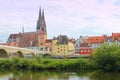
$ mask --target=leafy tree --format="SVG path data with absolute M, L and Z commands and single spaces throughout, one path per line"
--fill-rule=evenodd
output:
M 93 54 L 92 57 L 92 59 L 95 63 L 96 68 L 104 71 L 111 71 L 109 72 L 114 71 L 120 71 L 120 65 L 119 67 L 120 63 L 120 46 L 118 44 L 114 44 L 110 45 L 108 44 L 103 44 L 103 45 L 96 49 Z

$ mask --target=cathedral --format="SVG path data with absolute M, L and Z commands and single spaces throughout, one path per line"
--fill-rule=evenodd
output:
M 45 10 L 41 11 L 41 7 L 39 10 L 39 14 L 37 23 L 36 27 L 36 31 L 32 32 L 24 32 L 24 31 L 20 33 L 16 34 L 10 34 L 10 35 L 7 42 L 8 45 L 11 46 L 19 47 L 24 48 L 37 48 L 46 46 L 46 42 L 47 44 L 52 42 L 52 40 L 48 40 L 47 37 L 47 32 L 45 19 L 44 15 L 44 11 Z

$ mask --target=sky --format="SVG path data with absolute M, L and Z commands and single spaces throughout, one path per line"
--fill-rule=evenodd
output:
M 113 31 L 115 33 L 120 32 L 120 0 L 0 0 L 0 42 L 6 42 L 10 34 L 18 33 L 22 31 L 22 27 L 24 27 L 24 31 L 27 32 L 35 31 L 38 18 L 39 11 L 40 5 L 43 10 L 44 8 L 45 15 L 45 19 L 46 21 L 48 38 L 51 38 L 56 37 L 59 35 L 66 35 L 70 38 L 72 38 L 72 37 L 76 39 L 80 37 L 79 36 L 83 35 L 84 36 L 96 36 L 96 35 L 100 36 L 104 34 L 111 35 Z

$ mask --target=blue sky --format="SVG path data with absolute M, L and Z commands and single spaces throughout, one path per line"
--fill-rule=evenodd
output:
M 120 0 L 0 0 L 0 42 L 3 41 L 5 42 L 10 34 L 13 33 L 18 33 L 22 31 L 22 27 L 24 27 L 25 32 L 35 31 L 36 27 L 36 23 L 38 18 L 39 7 L 41 6 L 44 10 L 45 12 L 45 16 L 48 34 L 48 38 L 52 38 L 61 34 L 66 35 L 71 38 L 72 37 L 77 38 L 81 35 L 88 36 L 100 35 L 105 34 L 111 35 L 112 32 L 120 32 Z

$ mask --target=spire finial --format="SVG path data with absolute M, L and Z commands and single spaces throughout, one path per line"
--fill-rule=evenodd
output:
M 45 20 L 44 15 L 44 9 L 42 9 L 42 19 Z
M 41 17 L 41 5 L 39 8 L 39 20 Z
M 39 14 L 37 24 L 36 30 L 38 30 L 36 31 L 40 30 L 41 22 L 41 17 L 42 19 L 41 12 L 41 5 L 39 8 Z

